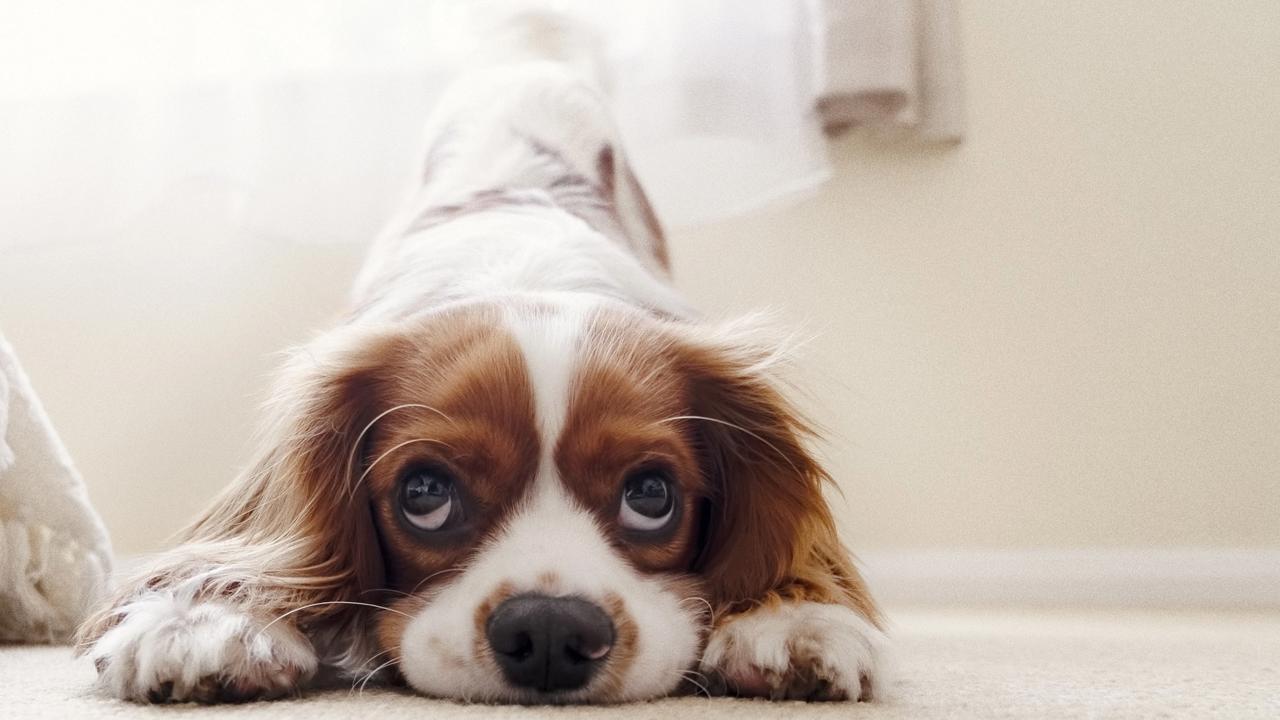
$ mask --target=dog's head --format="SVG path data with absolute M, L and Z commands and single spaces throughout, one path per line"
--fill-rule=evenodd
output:
M 759 600 L 812 562 L 812 538 L 830 534 L 830 520 L 821 495 L 823 472 L 803 446 L 806 427 L 768 379 L 769 350 L 742 341 L 738 332 L 658 319 L 617 305 L 580 306 L 550 302 L 524 305 L 473 304 L 378 328 L 344 328 L 299 356 L 283 380 L 280 410 L 287 419 L 273 442 L 293 448 L 271 452 L 276 490 L 302 499 L 294 521 L 304 523 L 313 561 L 344 582 L 338 596 L 388 605 L 374 621 L 380 648 L 412 687 L 430 695 L 523 702 L 617 701 L 666 695 L 681 686 L 696 661 L 713 613 Z

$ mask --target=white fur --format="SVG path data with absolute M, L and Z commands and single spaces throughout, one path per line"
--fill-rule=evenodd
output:
M 701 661 L 702 673 L 722 675 L 732 686 L 764 681 L 772 691 L 783 687 L 793 673 L 806 667 L 844 693 L 849 700 L 860 698 L 862 678 L 868 678 L 874 696 L 882 683 L 881 660 L 887 641 L 883 633 L 849 608 L 839 605 L 801 602 L 754 609 L 728 621 L 712 632 Z
M 576 372 L 578 351 L 585 326 L 592 308 L 591 295 L 567 298 L 556 303 L 556 313 L 524 318 L 513 312 L 507 316 L 507 325 L 521 350 L 534 395 L 535 412 L 541 438 L 542 466 L 545 470 L 551 462 L 555 444 L 560 435 L 569 403 L 573 380 Z M 542 482 L 546 479 L 540 474 L 538 480 Z
M 316 672 L 317 658 L 310 642 L 288 622 L 267 623 L 225 603 L 194 601 L 171 592 L 152 592 L 119 609 L 121 621 L 96 642 L 89 655 L 99 667 L 99 684 L 114 696 L 139 701 L 162 699 L 177 701 L 214 698 L 195 698 L 201 683 L 214 682 L 249 694 L 270 696 L 287 693 Z M 171 682 L 173 688 L 161 698 L 153 697 Z
M 377 239 L 355 283 L 353 298 L 367 317 L 395 317 L 462 300 L 497 299 L 543 293 L 581 292 L 620 299 L 673 316 L 692 317 L 690 305 L 666 282 L 666 272 L 655 255 L 658 242 L 636 211 L 639 201 L 620 178 L 600 178 L 595 155 L 605 146 L 612 148 L 620 168 L 626 163 L 604 99 L 577 71 L 554 62 L 528 61 L 471 71 L 451 84 L 428 125 L 425 181 L 415 180 L 400 210 Z M 617 214 L 589 204 L 567 213 L 553 185 L 569 173 L 598 184 L 615 183 Z M 416 221 L 436 207 L 466 203 L 477 194 L 499 189 L 514 190 L 532 203 L 498 205 L 422 229 L 414 229 Z M 535 147 L 553 148 L 559 158 L 548 161 Z
M 626 300 L 680 317 L 693 314 L 673 288 L 655 276 L 630 253 L 586 225 L 582 220 L 554 208 L 516 206 L 471 213 L 406 239 L 387 259 L 370 258 L 364 273 L 398 272 L 395 286 L 380 285 L 377 299 L 366 305 L 365 317 L 371 318 L 403 316 L 427 308 L 438 309 L 451 303 L 524 298 L 535 300 L 577 293 Z

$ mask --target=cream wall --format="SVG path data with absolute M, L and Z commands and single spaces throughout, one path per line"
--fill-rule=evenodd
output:
M 826 451 L 844 494 L 834 497 L 852 544 L 861 549 L 1223 546 L 1280 549 L 1280 3 L 969 1 L 962 6 L 972 127 L 966 144 L 952 151 L 887 147 L 855 137 L 835 143 L 836 178 L 803 204 L 672 237 L 680 284 L 705 308 L 728 312 L 771 304 L 811 335 L 801 379 L 815 414 L 832 432 Z M 0 324 L 22 356 L 123 553 L 151 550 L 207 499 L 246 457 L 247 437 L 274 351 L 304 338 L 338 308 L 359 252 L 256 244 L 236 262 L 219 245 L 254 242 L 229 228 L 188 223 L 220 201 L 214 193 L 181 206 L 158 207 L 109 247 L 11 255 L 0 260 Z

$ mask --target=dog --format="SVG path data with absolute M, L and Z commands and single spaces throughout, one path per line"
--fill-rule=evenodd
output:
M 503 56 L 459 75 L 437 105 L 411 195 L 370 251 L 342 321 L 293 353 L 276 379 L 252 464 L 180 538 L 82 625 L 78 639 L 106 694 L 139 702 L 229 702 L 289 696 L 331 678 L 402 681 L 425 695 L 485 703 L 616 703 L 690 692 L 811 700 L 870 700 L 877 690 L 885 641 L 880 614 L 838 536 L 822 490 L 829 476 L 810 452 L 813 429 L 785 397 L 776 375 L 784 353 L 749 321 L 710 322 L 696 314 L 671 286 L 663 232 L 618 142 L 590 35 L 554 14 L 528 13 L 509 19 L 499 42 Z

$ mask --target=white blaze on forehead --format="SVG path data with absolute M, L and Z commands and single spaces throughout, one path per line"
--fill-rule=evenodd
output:
M 553 472 L 553 451 L 565 422 L 578 361 L 579 351 L 591 308 L 588 304 L 578 302 L 557 304 L 552 312 L 520 315 L 511 310 L 507 316 L 507 323 L 523 355 L 534 396 L 534 404 L 541 440 L 542 458 L 538 477 L 539 485 L 545 475 Z

